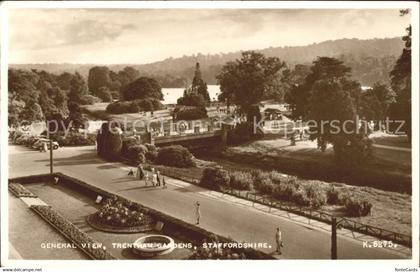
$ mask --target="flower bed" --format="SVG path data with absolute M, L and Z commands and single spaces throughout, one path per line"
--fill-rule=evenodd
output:
M 24 186 L 18 183 L 11 183 L 8 185 L 9 191 L 11 191 L 14 196 L 19 197 L 32 197 L 36 198 L 37 196 L 35 195 L 24 187 Z
M 129 233 L 149 231 L 153 229 L 153 219 L 148 215 L 143 213 L 142 208 L 136 205 L 131 202 L 118 200 L 115 196 L 114 198 L 109 198 L 104 201 L 104 205 L 95 213 L 87 217 L 87 222 L 93 227 L 97 229 L 109 232 L 124 233 Z
M 118 259 L 102 248 L 94 248 L 90 246 L 85 246 L 88 245 L 99 244 L 88 235 L 62 216 L 57 212 L 49 206 L 32 205 L 31 208 L 46 221 L 54 227 L 63 235 L 72 242 L 91 258 L 97 260 L 113 260 Z

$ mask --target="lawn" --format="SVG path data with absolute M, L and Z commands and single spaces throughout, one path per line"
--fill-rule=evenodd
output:
M 267 165 L 274 164 L 277 159 L 289 159 L 304 162 L 313 162 L 317 164 L 335 165 L 332 145 L 328 145 L 327 150 L 324 152 L 318 149 L 315 141 L 298 141 L 295 146 L 291 146 L 289 140 L 278 138 L 272 139 L 264 139 L 228 148 L 224 153 L 230 157 L 250 156 L 251 157 L 257 155 L 267 161 Z M 380 172 L 407 175 L 411 175 L 411 152 L 405 150 L 385 149 L 377 146 L 373 146 L 373 152 L 374 158 L 363 165 L 363 168 Z M 394 142 L 403 142 L 401 138 L 395 139 Z M 390 139 L 392 137 L 386 137 Z

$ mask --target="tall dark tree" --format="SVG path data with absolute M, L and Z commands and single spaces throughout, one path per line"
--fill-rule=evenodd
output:
M 191 88 L 191 92 L 202 96 L 205 101 L 209 103 L 210 102 L 210 98 L 209 93 L 207 89 L 207 85 L 202 78 L 200 67 L 200 65 L 197 61 L 196 65 L 194 75 L 192 82 Z
M 282 76 L 281 73 L 286 67 L 285 63 L 274 57 L 265 57 L 263 54 L 252 51 L 247 51 L 242 53 L 242 57 L 234 62 L 229 62 L 223 66 L 221 71 L 217 76 L 218 83 L 220 84 L 221 94 L 219 99 L 225 99 L 232 100 L 235 104 L 239 105 L 242 112 L 247 113 L 252 106 L 260 102 L 265 96 L 273 84 L 273 81 Z
M 163 95 L 161 90 L 161 86 L 159 84 L 155 79 L 146 77 L 141 77 L 122 88 L 122 95 L 124 100 L 130 100 L 150 98 L 154 98 L 159 100 L 163 100 Z
M 66 120 L 66 124 L 72 128 L 74 129 L 83 128 L 85 127 L 87 120 L 88 119 L 84 118 L 80 107 L 79 104 L 78 104 L 74 102 L 69 102 L 68 104 L 69 114 L 67 119 Z
M 192 85 L 184 90 L 183 96 L 178 99 L 177 102 L 178 105 L 192 106 L 203 107 L 207 106 L 210 102 L 210 97 L 207 88 L 207 84 L 202 80 L 201 75 L 200 66 L 197 62 L 192 83 Z
M 299 101 L 299 110 L 302 112 L 304 120 L 308 120 L 310 128 L 310 140 L 317 140 L 318 146 L 321 150 L 325 150 L 328 143 L 332 144 L 334 148 L 334 152 L 337 162 L 341 165 L 349 166 L 360 165 L 370 154 L 370 142 L 367 136 L 368 131 L 360 130 L 360 125 L 357 121 L 358 110 L 358 106 L 362 92 L 360 84 L 350 79 L 350 69 L 337 59 L 324 57 L 319 57 L 313 64 L 311 68 L 311 72 L 306 78 L 300 91 L 306 95 L 299 97 L 304 100 Z
M 140 75 L 139 71 L 132 67 L 126 66 L 128 67 L 124 67 L 124 69 L 118 72 L 118 78 L 122 87 L 123 87 L 134 81 L 138 78 L 140 77 Z
M 103 123 L 101 128 L 98 132 L 97 137 L 97 149 L 98 155 L 110 161 L 116 161 L 120 159 L 120 157 L 122 146 L 122 140 L 120 132 L 119 134 L 120 129 L 119 129 L 118 125 L 109 123 Z
M 371 120 L 378 121 L 385 120 L 390 106 L 395 100 L 395 94 L 393 90 L 387 86 L 383 84 L 379 83 L 375 83 L 373 87 L 368 89 L 362 93 L 359 98 L 358 109 L 359 115 L 367 120 Z
M 97 93 L 101 87 L 109 87 L 111 84 L 110 71 L 108 67 L 104 66 L 94 66 L 96 67 L 92 67 L 89 71 L 88 80 L 88 86 L 89 92 L 96 96 L 97 96 Z
M 411 32 L 412 32 L 410 24 L 406 30 L 407 34 L 402 38 L 405 43 L 405 46 L 400 57 L 399 58 L 390 74 L 391 80 L 391 88 L 395 91 L 396 95 L 396 99 L 395 103 L 391 105 L 389 114 L 392 119 L 397 120 L 401 120 L 405 122 L 403 129 L 407 134 L 410 139 L 411 137 Z M 403 16 L 409 13 L 409 10 L 401 10 L 400 12 L 401 16 Z
M 104 102 L 112 102 L 113 98 L 111 91 L 108 87 L 103 86 L 98 89 L 96 95 Z
M 304 82 L 300 84 L 296 83 L 292 86 L 289 95 L 288 102 L 290 103 L 292 110 L 292 115 L 296 118 L 300 118 L 307 119 L 309 111 L 311 92 L 313 86 L 315 82 L 321 80 L 332 81 L 336 81 L 348 77 L 350 72 L 350 68 L 346 66 L 340 61 L 338 59 L 326 57 L 320 57 L 312 63 L 314 64 L 310 67 L 310 71 L 305 78 Z
M 69 91 L 68 98 L 69 102 L 72 102 L 80 104 L 83 102 L 83 97 L 88 94 L 87 87 L 85 81 L 81 75 L 77 72 L 76 72 L 74 76 L 72 78 L 69 84 Z

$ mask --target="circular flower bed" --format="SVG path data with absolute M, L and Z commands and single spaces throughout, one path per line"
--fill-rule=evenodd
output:
M 87 222 L 93 227 L 97 229 L 109 232 L 114 232 L 127 233 L 148 231 L 153 229 L 153 222 L 152 218 L 148 215 L 142 212 L 137 206 L 124 203 L 115 199 L 107 199 L 102 207 L 95 213 L 87 217 Z

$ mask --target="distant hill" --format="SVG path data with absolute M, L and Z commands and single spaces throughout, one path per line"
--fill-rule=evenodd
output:
M 358 80 L 362 85 L 369 86 L 378 81 L 389 83 L 389 79 L 388 75 L 402 51 L 404 44 L 400 37 L 394 38 L 361 40 L 357 39 L 342 39 L 322 42 L 304 46 L 296 46 L 272 47 L 259 50 L 254 50 L 269 56 L 275 56 L 285 61 L 291 69 L 297 64 L 309 64 L 319 56 L 335 57 L 344 61 L 346 65 L 352 68 L 352 72 L 353 78 Z M 137 65 L 115 64 L 107 65 L 112 70 L 117 71 L 121 70 L 126 66 L 131 66 L 139 70 L 142 75 L 156 76 L 161 77 L 167 75 L 184 78 L 191 82 L 196 61 L 200 63 L 203 79 L 209 84 L 216 84 L 215 76 L 217 75 L 224 63 L 240 58 L 241 52 L 224 53 L 207 55 L 199 54 L 177 58 L 168 58 L 154 63 Z M 96 65 L 92 64 L 83 64 L 55 63 L 53 64 L 29 64 L 9 65 L 15 68 L 44 70 L 53 73 L 72 72 L 77 71 L 87 78 L 89 69 Z M 183 86 L 164 86 L 167 87 L 185 87 Z M 176 85 L 183 85 L 177 81 Z

